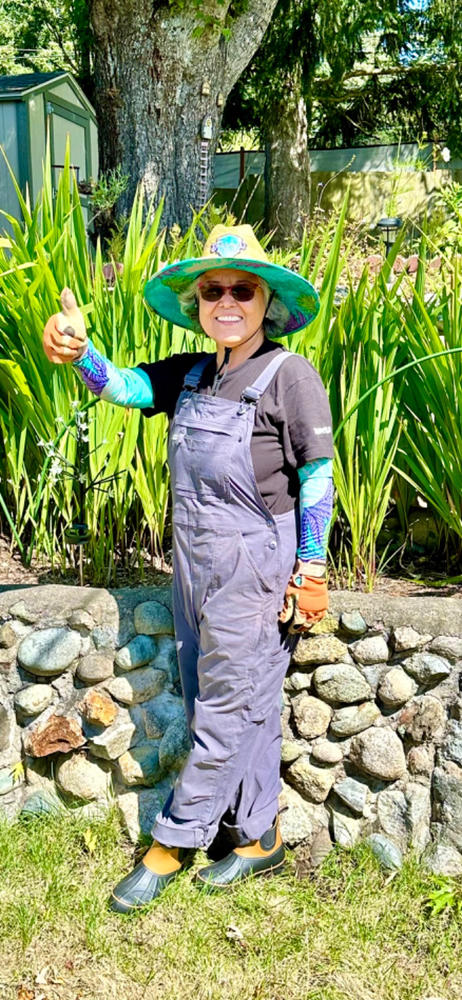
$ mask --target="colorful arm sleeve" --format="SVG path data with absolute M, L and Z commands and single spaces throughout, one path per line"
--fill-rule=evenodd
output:
M 130 369 L 126 368 L 119 369 L 96 349 L 90 339 L 87 350 L 83 357 L 73 363 L 82 381 L 94 394 L 107 401 L 121 406 L 137 408 L 153 407 L 154 403 L 154 397 L 152 385 L 148 375 L 143 369 L 137 368 Z
M 329 527 L 332 514 L 333 496 L 332 469 L 332 459 L 322 458 L 305 464 L 298 472 L 300 483 L 299 507 L 300 511 L 300 543 L 296 553 L 302 561 L 317 560 L 326 560 L 326 555 Z

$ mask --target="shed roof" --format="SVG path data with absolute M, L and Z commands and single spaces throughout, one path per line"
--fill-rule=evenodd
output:
M 7 96 L 12 98 L 21 96 L 31 90 L 42 87 L 51 81 L 70 74 L 62 70 L 43 73 L 26 73 L 15 75 L 6 75 L 0 76 L 0 96 Z

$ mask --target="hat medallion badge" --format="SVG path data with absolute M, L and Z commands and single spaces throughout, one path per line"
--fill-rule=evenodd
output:
M 236 257 L 247 248 L 247 243 L 241 238 L 232 234 L 228 234 L 220 237 L 214 242 L 210 248 L 211 252 L 223 258 L 230 257 Z

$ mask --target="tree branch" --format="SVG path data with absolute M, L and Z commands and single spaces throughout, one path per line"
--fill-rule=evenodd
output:
M 226 70 L 227 84 L 226 89 L 229 91 L 250 61 L 260 44 L 273 15 L 278 0 L 248 0 L 246 7 L 232 22 L 230 39 L 224 43 L 223 48 Z

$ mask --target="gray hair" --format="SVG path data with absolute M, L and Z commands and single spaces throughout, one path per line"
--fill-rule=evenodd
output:
M 271 299 L 269 307 L 263 321 L 263 327 L 266 335 L 271 338 L 281 336 L 290 317 L 290 312 L 280 299 L 275 296 Z M 199 276 L 177 295 L 181 311 L 189 319 L 199 322 L 198 292 Z M 264 297 L 265 307 L 267 307 L 271 296 L 271 290 L 266 281 L 259 276 L 259 281 L 261 285 Z

